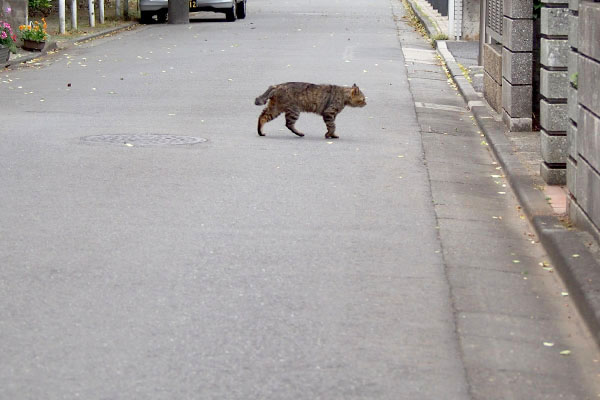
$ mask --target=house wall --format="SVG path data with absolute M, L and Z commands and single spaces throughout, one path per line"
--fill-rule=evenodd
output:
M 568 117 L 569 134 L 568 138 L 567 185 L 570 193 L 569 216 L 575 224 L 588 230 L 600 240 L 600 3 L 587 1 L 570 0 L 569 60 Z

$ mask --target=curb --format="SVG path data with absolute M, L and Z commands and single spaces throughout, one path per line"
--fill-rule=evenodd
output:
M 82 42 L 119 31 L 128 29 L 140 24 L 137 22 L 131 22 L 127 24 L 97 32 L 89 35 L 70 40 L 60 41 L 49 41 L 42 51 L 29 55 L 8 61 L 5 68 L 20 64 L 25 63 L 45 55 L 50 52 L 59 49 L 65 49 Z
M 558 271 L 584 320 L 598 346 L 600 346 L 600 252 L 591 250 L 598 247 L 592 236 L 586 232 L 567 228 L 564 222 L 554 215 L 551 206 L 547 203 L 543 192 L 535 188 L 533 178 L 518 158 L 509 140 L 506 136 L 504 123 L 496 120 L 485 100 L 477 94 L 469 81 L 465 78 L 459 65 L 448 49 L 445 41 L 436 41 L 437 52 L 446 64 L 447 68 L 459 91 L 467 103 L 467 107 L 473 114 L 477 123 L 501 166 L 508 181 L 524 211 L 535 230 L 541 243 Z M 419 13 L 411 0 L 407 0 L 429 33 L 428 19 Z
M 429 37 L 435 36 L 436 34 L 441 33 L 437 27 L 437 26 L 432 23 L 428 16 L 424 14 L 416 4 L 411 0 L 407 0 L 407 1 L 411 8 L 413 12 L 418 18 L 425 29 Z

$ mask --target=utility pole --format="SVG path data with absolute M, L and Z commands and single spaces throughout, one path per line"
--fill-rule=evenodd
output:
M 89 23 L 90 27 L 94 27 L 95 25 L 95 15 L 94 4 L 94 0 L 88 0 L 89 16 Z
M 78 28 L 77 10 L 78 6 L 77 0 L 71 0 L 71 29 L 73 30 L 77 30 Z
M 99 22 L 100 24 L 104 24 L 104 0 L 99 0 Z
M 60 35 L 65 33 L 65 0 L 59 0 L 58 3 L 59 23 L 59 31 Z

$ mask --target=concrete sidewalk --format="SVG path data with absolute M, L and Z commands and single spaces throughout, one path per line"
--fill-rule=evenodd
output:
M 571 226 L 566 215 L 566 190 L 559 186 L 547 186 L 539 174 L 541 158 L 539 139 L 539 132 L 508 132 L 499 115 L 489 106 L 483 97 L 481 85 L 473 84 L 472 72 L 482 68 L 477 65 L 478 42 L 436 41 L 436 48 L 447 69 L 447 73 L 453 80 L 499 162 L 526 215 L 535 228 L 541 242 L 547 251 L 574 299 L 596 342 L 600 345 L 600 247 L 592 236 Z M 417 3 L 424 0 L 407 0 L 430 36 L 438 31 L 435 25 L 436 14 L 427 15 Z

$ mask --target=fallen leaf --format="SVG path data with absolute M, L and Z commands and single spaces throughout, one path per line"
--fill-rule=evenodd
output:
M 550 342 L 543 342 L 543 345 L 547 347 L 553 347 L 554 345 L 554 343 Z
M 573 254 L 572 256 L 573 258 L 577 258 L 581 256 L 578 254 Z
M 569 296 L 569 293 L 567 292 L 563 292 L 565 291 L 561 292 L 561 295 L 564 297 Z
M 571 351 L 569 350 L 564 350 L 559 353 L 561 355 L 570 355 L 571 353 Z

